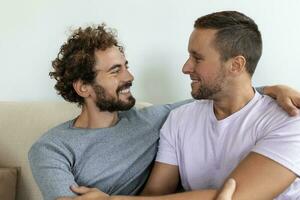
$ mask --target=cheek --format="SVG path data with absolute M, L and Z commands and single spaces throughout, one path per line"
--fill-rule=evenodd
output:
M 205 69 L 200 69 L 195 71 L 197 75 L 202 81 L 207 82 L 213 82 L 214 80 L 217 76 L 219 72 L 212 69 L 212 68 L 209 68 Z
M 108 85 L 108 87 L 112 94 L 115 94 L 117 89 L 119 85 L 118 86 L 119 82 L 116 80 L 114 79 L 110 81 Z
M 116 91 L 119 85 L 118 86 L 119 82 L 119 81 L 113 78 L 108 78 L 110 79 L 105 79 L 100 82 L 100 86 L 101 84 L 107 92 L 111 94 L 115 94 Z

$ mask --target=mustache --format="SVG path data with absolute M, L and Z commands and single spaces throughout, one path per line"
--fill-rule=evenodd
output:
M 125 83 L 117 88 L 117 93 L 124 89 L 126 89 L 132 86 L 132 81 L 129 81 Z

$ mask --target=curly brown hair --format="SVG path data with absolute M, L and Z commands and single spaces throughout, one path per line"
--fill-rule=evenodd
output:
M 122 53 L 124 53 L 123 47 L 118 43 L 117 37 L 115 33 L 112 29 L 107 28 L 105 24 L 103 24 L 96 26 L 90 26 L 84 29 L 80 28 L 74 30 L 70 37 L 68 38 L 67 42 L 62 45 L 58 54 L 56 58 L 52 62 L 53 71 L 49 73 L 50 77 L 55 79 L 57 81 L 54 88 L 57 90 L 58 94 L 62 96 L 66 101 L 71 102 L 77 103 L 79 106 L 83 105 L 84 101 L 83 97 L 79 96 L 76 92 L 73 87 L 73 83 L 78 80 L 82 80 L 86 84 L 93 84 L 96 76 L 96 73 L 94 69 L 95 61 L 95 51 L 100 50 L 105 50 L 113 46 L 117 46 Z

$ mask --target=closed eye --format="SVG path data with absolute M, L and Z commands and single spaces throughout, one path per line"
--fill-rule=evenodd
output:
M 198 58 L 196 57 L 195 59 L 196 63 L 199 63 L 204 60 L 202 58 Z
M 117 74 L 121 71 L 123 66 L 121 64 L 117 64 L 113 66 L 108 70 L 111 74 Z M 128 69 L 129 68 L 128 63 L 128 61 L 126 61 L 125 64 L 125 68 Z
M 192 56 L 193 60 L 197 63 L 199 63 L 203 61 L 203 58 L 202 57 Z
M 117 67 L 115 68 L 110 71 L 112 74 L 116 74 L 120 72 L 121 68 L 122 67 Z

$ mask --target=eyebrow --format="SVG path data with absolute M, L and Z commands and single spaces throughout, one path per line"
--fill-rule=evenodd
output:
M 204 56 L 201 54 L 194 51 L 189 52 L 194 56 L 198 57 L 199 58 L 204 59 Z
M 117 68 L 121 68 L 122 65 L 120 64 L 116 64 L 114 65 L 107 70 L 107 72 L 109 72 Z M 125 65 L 128 65 L 128 61 L 126 59 Z

